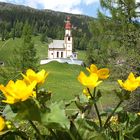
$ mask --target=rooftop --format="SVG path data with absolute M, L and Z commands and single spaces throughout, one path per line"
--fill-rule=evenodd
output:
M 65 48 L 64 45 L 64 40 L 53 40 L 53 42 L 49 44 L 49 48 Z

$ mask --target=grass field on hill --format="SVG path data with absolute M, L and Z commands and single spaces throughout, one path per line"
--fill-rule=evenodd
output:
M 15 40 L 14 40 L 10 38 L 11 39 L 9 39 L 5 41 L 1 41 L 0 39 L 0 61 L 2 61 L 6 62 L 14 57 L 15 54 L 14 53 L 15 49 L 22 46 L 23 41 L 22 38 L 15 38 Z M 47 58 L 48 54 L 48 45 L 45 41 L 43 44 L 40 40 L 40 36 L 33 36 L 32 39 L 34 43 L 34 45 L 37 51 L 37 56 L 39 59 L 39 60 Z M 85 55 L 85 51 L 78 51 L 78 59 L 85 60 L 86 56 Z
M 69 101 L 68 100 L 75 98 L 76 95 L 78 95 L 82 94 L 83 86 L 78 82 L 77 77 L 82 69 L 82 71 L 85 71 L 85 68 L 81 66 L 75 65 L 61 64 L 57 62 L 51 62 L 51 63 L 44 65 L 41 66 L 41 68 L 43 68 L 50 73 L 47 79 L 45 85 L 44 83 L 43 87 L 49 89 L 47 90 L 52 91 L 53 95 L 52 97 L 53 101 L 65 100 Z M 15 48 L 16 48 L 22 45 L 22 39 L 17 38 L 14 40 L 10 39 L 6 41 L 0 41 L 0 60 L 6 62 L 14 57 L 15 53 L 14 52 Z M 117 88 L 117 84 L 109 81 L 106 82 L 103 82 L 99 88 L 104 92 L 102 99 L 101 99 L 103 106 L 115 104 L 116 98 L 114 94 L 110 92 L 115 88 Z M 38 56 L 40 60 L 46 58 L 47 56 L 48 45 L 49 44 L 40 42 L 40 36 L 37 36 L 33 37 L 34 44 L 37 51 L 37 56 Z M 86 59 L 85 51 L 78 51 L 78 58 L 84 60 Z
M 15 40 L 11 39 L 4 41 L 0 41 L 0 60 L 6 62 L 14 57 L 15 53 L 14 54 L 15 49 L 21 47 L 23 42 L 22 38 L 15 38 Z M 32 39 L 34 43 L 35 47 L 37 51 L 37 56 L 39 59 L 43 59 L 47 57 L 48 44 L 46 43 L 42 43 L 40 40 L 40 36 L 34 36 Z
M 43 86 L 53 93 L 52 97 L 53 101 L 65 100 L 67 101 L 71 99 L 74 99 L 76 95 L 81 95 L 84 87 L 81 85 L 77 79 L 78 75 L 79 75 L 80 71 L 85 71 L 85 68 L 81 66 L 64 64 L 61 64 L 57 62 L 51 62 L 51 63 L 44 65 L 40 66 L 43 68 L 47 71 L 49 72 L 49 74 L 45 84 Z M 114 93 L 113 90 L 118 88 L 118 86 L 116 82 L 104 81 L 98 88 L 101 90 L 103 97 L 101 97 L 101 102 L 102 106 L 111 106 L 116 103 L 117 99 L 117 98 Z

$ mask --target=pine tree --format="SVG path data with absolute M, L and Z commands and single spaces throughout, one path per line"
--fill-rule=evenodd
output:
M 21 53 L 21 63 L 22 67 L 21 65 L 23 71 L 28 69 L 29 68 L 36 70 L 37 70 L 38 64 L 38 58 L 36 56 L 36 50 L 34 46 L 34 43 L 32 41 L 32 33 L 30 25 L 29 26 L 28 22 L 26 22 L 23 28 L 23 33 L 22 35 L 23 39 L 23 43 Z
M 137 18 L 139 16 L 137 11 L 136 10 L 137 6 L 138 6 L 135 2 L 135 0 L 99 0 L 101 1 L 101 5 L 103 9 L 109 11 L 110 15 L 106 15 L 102 12 L 98 11 L 98 17 L 97 21 L 93 21 L 90 25 L 89 28 L 92 35 L 93 44 L 93 48 L 98 47 L 99 56 L 98 54 L 98 56 L 101 61 L 102 64 L 103 62 L 106 66 L 108 64 L 113 67 L 117 65 L 118 61 L 122 61 L 124 62 L 123 66 L 126 73 L 127 75 L 127 70 L 133 69 L 133 67 L 132 66 L 137 65 L 138 67 L 139 63 L 138 61 L 140 58 L 138 57 L 136 58 L 138 52 L 139 52 L 140 48 L 138 44 L 139 43 L 140 33 L 140 26 L 138 21 Z M 128 62 L 130 66 L 129 67 L 127 66 Z M 100 58 L 101 54 L 103 56 L 105 56 Z M 101 60 L 103 59 L 104 61 Z
M 108 51 L 111 59 L 110 63 L 112 66 L 112 71 L 114 71 L 114 75 L 116 73 L 118 79 L 119 75 L 122 78 L 121 76 L 125 77 L 132 71 L 136 74 L 140 75 L 140 61 L 139 63 L 140 57 L 139 53 L 140 49 L 140 45 L 139 47 L 140 39 L 140 24 L 138 20 L 139 15 L 140 17 L 138 10 L 137 12 L 137 7 L 140 5 L 134 0 L 99 0 L 101 1 L 101 5 L 104 9 L 108 10 L 111 15 L 110 17 L 106 15 L 105 15 L 101 12 L 98 13 L 98 17 L 100 25 L 102 25 L 102 33 L 104 37 L 101 42 L 105 41 L 109 43 L 103 45 L 106 46 Z M 139 97 L 135 94 L 133 98 L 128 102 L 127 107 L 128 111 L 138 111 L 140 110 L 140 106 L 138 106 L 137 106 L 139 102 Z M 118 55 L 114 56 L 114 50 L 116 50 L 117 54 Z M 113 62 L 113 59 L 117 60 Z M 137 110 L 136 109 L 136 107 L 138 107 Z M 115 57 L 111 58 L 113 56 Z

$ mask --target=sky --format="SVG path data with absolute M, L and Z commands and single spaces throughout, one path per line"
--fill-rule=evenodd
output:
M 104 12 L 107 12 L 102 9 L 101 8 L 100 3 L 99 1 L 101 0 L 0 0 L 0 2 L 4 2 L 16 4 L 22 5 L 29 6 L 33 8 L 40 9 L 49 9 L 51 10 L 64 12 L 76 14 L 89 15 L 87 16 L 97 17 L 97 11 L 98 9 L 102 10 Z M 136 0 L 136 2 L 140 2 L 140 0 Z M 140 7 L 138 10 L 140 11 Z M 105 13 L 107 14 L 109 13 Z
M 76 14 L 81 14 L 90 16 L 95 17 L 97 17 L 97 11 L 100 7 L 100 3 L 98 2 L 101 0 L 0 0 L 0 2 L 6 2 L 16 4 L 29 6 L 37 9 L 48 9 L 58 11 L 71 13 Z

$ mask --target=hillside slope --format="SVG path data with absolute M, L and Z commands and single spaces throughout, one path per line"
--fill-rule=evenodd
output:
M 34 35 L 47 33 L 46 34 L 47 36 L 53 39 L 63 39 L 64 31 L 64 23 L 67 16 L 71 16 L 71 21 L 73 28 L 72 34 L 75 36 L 74 43 L 76 48 L 83 49 L 87 48 L 85 44 L 81 45 L 81 40 L 85 39 L 85 42 L 91 38 L 91 33 L 90 33 L 88 25 L 91 20 L 94 20 L 94 18 L 88 16 L 71 14 L 69 13 L 57 12 L 49 10 L 40 10 L 20 5 L 16 5 L 2 2 L 0 2 L 0 36 L 5 36 L 3 40 L 9 38 L 13 33 L 15 37 L 21 37 L 24 24 L 28 21 L 32 28 L 32 31 Z

